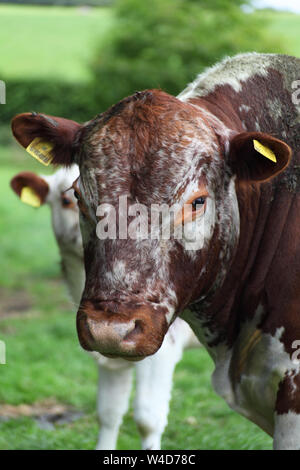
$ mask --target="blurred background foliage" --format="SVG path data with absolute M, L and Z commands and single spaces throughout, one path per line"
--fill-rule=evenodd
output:
M 103 103 L 104 107 L 136 90 L 159 87 L 172 94 L 177 94 L 205 67 L 211 65 L 224 56 L 246 51 L 281 51 L 280 43 L 267 29 L 265 20 L 245 11 L 246 2 L 241 0 L 153 0 L 149 3 L 138 0 L 118 0 L 114 8 L 114 24 L 95 54 L 92 66 L 95 90 L 98 90 L 97 101 Z
M 251 11 L 251 0 L 114 0 L 109 7 L 96 8 L 88 7 L 74 8 L 23 6 L 17 7 L 3 6 L 1 13 L 3 24 L 0 33 L 0 49 L 1 54 L 0 77 L 7 83 L 7 104 L 1 107 L 0 123 L 8 123 L 14 114 L 26 110 L 36 110 L 59 115 L 83 121 L 137 90 L 159 87 L 172 94 L 176 94 L 201 71 L 226 55 L 247 51 L 286 52 L 282 38 L 271 29 L 274 17 Z M 55 0 L 54 5 L 65 3 L 79 4 L 79 0 Z M 107 3 L 100 0 L 90 0 L 86 3 L 102 5 Z M 44 0 L 31 1 L 31 3 L 45 3 Z M 78 73 L 78 62 L 83 70 Z M 46 60 L 49 67 L 43 67 Z M 18 0 L 18 4 L 27 2 Z

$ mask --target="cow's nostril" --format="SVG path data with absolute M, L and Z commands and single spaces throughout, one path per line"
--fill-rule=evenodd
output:
M 130 341 L 134 340 L 136 336 L 137 336 L 144 331 L 143 330 L 142 321 L 140 320 L 135 320 L 134 325 L 134 326 L 131 331 L 127 333 L 123 340 L 126 341 Z

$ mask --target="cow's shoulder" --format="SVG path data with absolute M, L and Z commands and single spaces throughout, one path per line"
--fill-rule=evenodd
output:
M 292 56 L 277 54 L 263 54 L 252 52 L 237 55 L 231 58 L 229 57 L 209 68 L 205 70 L 191 83 L 180 93 L 179 98 L 185 101 L 194 98 L 207 96 L 215 91 L 216 87 L 230 86 L 237 94 L 242 90 L 243 83 L 251 79 L 256 76 L 263 77 L 267 77 L 271 70 L 275 70 L 284 76 L 287 80 L 291 79 L 293 80 L 300 79 L 300 59 Z M 288 82 L 287 86 L 292 85 Z

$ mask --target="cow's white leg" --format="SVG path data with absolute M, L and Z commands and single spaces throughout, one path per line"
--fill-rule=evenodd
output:
M 100 430 L 98 442 L 96 449 L 99 450 L 114 450 L 116 447 L 119 429 L 124 415 L 128 408 L 130 394 L 132 382 L 132 375 L 133 367 L 128 362 L 128 367 L 118 369 L 111 369 L 105 366 L 99 364 L 99 377 L 98 400 L 98 413 L 100 424 Z
M 169 402 L 171 397 L 172 381 L 173 371 L 177 361 L 173 361 L 167 356 L 157 354 L 152 358 L 148 358 L 143 361 L 143 364 L 138 364 L 136 369 L 137 375 L 137 382 L 134 409 L 134 416 L 141 438 L 143 449 L 155 450 L 159 450 L 161 445 L 161 437 L 167 424 L 167 419 L 169 408 Z
M 171 396 L 173 373 L 176 365 L 181 358 L 184 348 L 190 345 L 193 334 L 186 323 L 179 319 L 171 327 L 164 340 L 163 344 L 157 353 L 153 356 L 145 359 L 141 362 L 136 364 L 136 391 L 134 407 L 134 417 L 138 427 L 141 437 L 143 449 L 159 450 L 161 446 L 161 438 L 168 421 L 169 404 Z
M 287 413 L 281 414 L 275 414 L 275 424 L 273 445 L 274 449 L 279 450 L 300 450 L 300 415 L 292 411 L 288 411 Z

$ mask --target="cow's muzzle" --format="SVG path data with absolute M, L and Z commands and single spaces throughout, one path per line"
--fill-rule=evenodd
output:
M 97 304 L 95 308 L 95 302 L 89 301 L 83 301 L 77 314 L 77 330 L 80 343 L 83 348 L 89 351 L 96 351 L 110 358 L 121 357 L 130 360 L 139 360 L 156 352 L 162 344 L 163 339 L 168 327 L 165 317 L 164 311 L 160 311 L 149 306 L 125 306 L 122 304 L 119 309 L 113 302 Z

